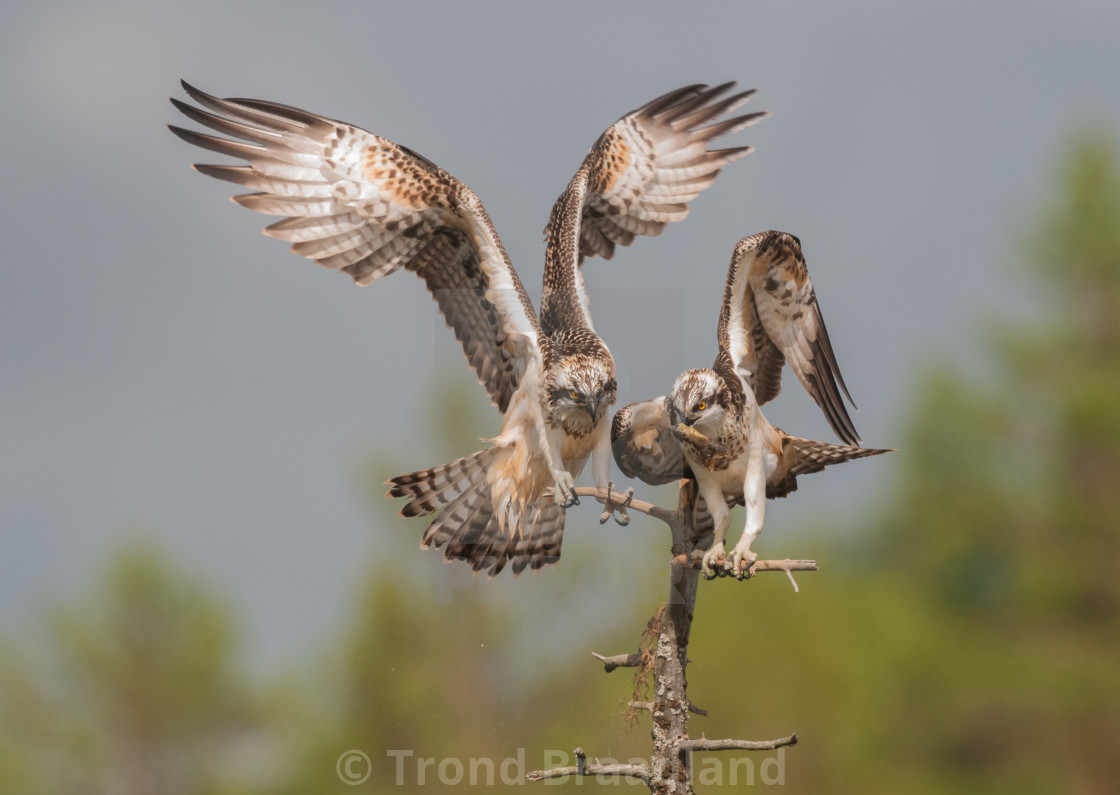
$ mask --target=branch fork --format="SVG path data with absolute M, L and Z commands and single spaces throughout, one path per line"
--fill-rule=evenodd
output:
M 691 752 L 771 750 L 797 744 L 797 735 L 762 741 L 728 739 L 688 738 L 687 725 L 689 713 L 708 714 L 693 705 L 686 695 L 687 650 L 700 575 L 700 558 L 693 553 L 711 534 L 698 534 L 693 527 L 692 510 L 697 495 L 694 481 L 681 480 L 676 511 L 634 498 L 632 489 L 616 497 L 612 483 L 606 488 L 580 487 L 573 490 L 573 496 L 590 496 L 605 506 L 599 522 L 603 523 L 614 514 L 618 524 L 629 524 L 628 508 L 664 522 L 670 528 L 672 539 L 669 598 L 649 622 L 640 652 L 608 656 L 592 652 L 608 674 L 620 667 L 636 668 L 635 690 L 639 692 L 652 667 L 655 698 L 647 702 L 636 692 L 628 705 L 630 709 L 650 712 L 653 753 L 648 764 L 601 764 L 597 759 L 590 763 L 582 749 L 575 749 L 576 765 L 528 772 L 530 782 L 574 776 L 622 776 L 641 780 L 652 793 L 692 795 Z M 749 575 L 770 571 L 784 572 L 797 592 L 793 571 L 817 571 L 816 560 L 755 560 Z

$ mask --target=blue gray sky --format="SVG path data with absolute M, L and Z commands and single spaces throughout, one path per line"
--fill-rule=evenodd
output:
M 267 219 L 228 203 L 229 188 L 189 170 L 201 154 L 166 132 L 180 76 L 215 94 L 277 100 L 361 125 L 427 155 L 472 187 L 485 203 L 535 301 L 539 293 L 543 227 L 553 202 L 599 132 L 624 112 L 673 87 L 735 79 L 760 91 L 749 107 L 773 117 L 728 141 L 757 147 L 697 200 L 687 221 L 585 267 L 597 325 L 619 362 L 622 403 L 663 394 L 679 370 L 711 361 L 720 293 L 731 248 L 741 236 L 774 227 L 800 236 L 846 379 L 861 409 L 855 423 L 870 446 L 895 446 L 921 368 L 933 358 L 967 358 L 985 320 L 1031 308 L 1008 279 L 1020 235 L 1042 199 L 1069 133 L 1088 121 L 1120 122 L 1120 4 L 1105 1 L 1017 2 L 434 3 L 329 2 L 62 3 L 48 1 L 7 6 L 0 29 L 3 286 L 0 298 L 0 633 L 22 632 L 42 601 L 77 589 L 124 539 L 151 536 L 234 598 L 256 657 L 266 663 L 286 657 L 335 626 L 370 559 L 383 552 L 417 559 L 422 522 L 386 521 L 365 496 L 364 466 L 391 456 L 380 476 L 439 463 L 448 452 L 431 440 L 433 389 L 482 406 L 482 393 L 419 281 L 403 273 L 365 288 L 308 263 L 258 232 Z M 766 557 L 807 556 L 788 527 L 856 523 L 890 478 L 890 459 L 871 459 L 808 478 L 795 498 L 772 506 L 758 550 Z M 654 530 L 600 531 L 592 508 L 568 522 L 565 563 L 602 549 L 622 562 L 650 558 Z M 767 416 L 798 436 L 835 437 L 791 379 Z M 510 601 L 552 576 L 573 596 L 593 592 L 581 573 L 556 571 L 493 586 L 491 599 Z M 423 563 L 414 576 L 464 582 L 452 568 Z M 483 408 L 477 438 L 497 432 L 497 412 Z M 660 574 L 653 574 L 649 600 L 660 596 Z

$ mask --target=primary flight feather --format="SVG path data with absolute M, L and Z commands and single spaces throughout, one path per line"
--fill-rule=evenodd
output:
M 729 267 L 717 329 L 719 348 L 713 367 L 689 370 L 677 377 L 668 396 L 626 405 L 616 413 L 612 426 L 612 445 L 616 461 L 623 473 L 657 486 L 683 477 L 696 479 L 699 498 L 695 514 L 698 529 L 713 529 L 713 542 L 702 558 L 702 573 L 712 577 L 716 563 L 723 557 L 730 505 L 745 504 L 747 516 L 743 534 L 726 561 L 727 570 L 742 577 L 756 558 L 750 546 L 762 530 L 766 499 L 785 496 L 797 488 L 797 476 L 823 470 L 828 465 L 890 451 L 864 448 L 839 393 L 847 394 L 807 270 L 799 239 L 783 232 L 769 231 L 743 238 L 735 247 Z M 837 445 L 790 436 L 767 421 L 759 408 L 779 394 L 781 371 L 787 362 L 845 444 Z
M 544 282 L 539 317 L 480 200 L 466 185 L 416 152 L 355 126 L 274 102 L 216 97 L 182 83 L 197 106 L 171 99 L 184 115 L 222 137 L 172 126 L 173 133 L 196 146 L 245 161 L 248 165 L 195 165 L 196 170 L 255 192 L 233 197 L 237 203 L 262 213 L 287 217 L 265 228 L 265 234 L 290 242 L 293 251 L 366 285 L 403 267 L 422 278 L 492 401 L 503 414 L 502 430 L 489 448 L 449 464 L 393 478 L 390 495 L 409 498 L 402 515 L 439 514 L 426 530 L 420 545 L 444 548 L 446 558 L 465 560 L 476 570 L 539 568 L 559 560 L 565 508 L 575 502 L 574 481 L 590 456 L 596 485 L 607 486 L 611 453 L 607 414 L 616 394 L 613 358 L 593 328 L 580 265 L 589 256 L 611 257 L 616 245 L 629 245 L 636 235 L 653 235 L 687 215 L 690 201 L 715 180 L 723 166 L 750 152 L 749 146 L 710 150 L 709 142 L 749 126 L 767 115 L 761 112 L 722 119 L 748 99 L 753 91 L 726 96 L 733 84 L 689 86 L 664 95 L 626 115 L 603 133 L 555 204 L 546 231 Z

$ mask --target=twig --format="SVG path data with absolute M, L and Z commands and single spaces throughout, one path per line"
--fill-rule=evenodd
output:
M 687 705 L 689 712 L 705 717 L 709 716 L 709 712 L 707 710 L 697 707 L 689 698 Z
M 676 511 L 664 508 L 645 501 L 631 498 L 628 507 L 636 511 L 646 514 L 666 523 L 670 528 L 675 538 L 682 538 L 688 534 L 687 518 L 681 504 Z M 757 560 L 751 568 L 753 573 L 768 571 L 782 571 L 787 575 L 795 592 L 800 592 L 792 571 L 817 571 L 818 566 L 815 560 L 785 560 Z M 592 487 L 576 487 L 576 495 L 592 497 L 605 505 L 612 499 L 611 490 Z M 684 555 L 677 555 L 673 563 L 698 570 L 701 566 L 700 558 Z M 720 565 L 722 559 L 716 563 Z
M 681 739 L 674 745 L 677 750 L 697 751 L 750 750 L 771 750 L 783 747 L 796 745 L 798 741 L 797 734 L 795 733 L 790 736 L 768 741 L 753 741 L 729 739 L 714 740 L 704 737 L 689 739 Z
M 613 655 L 608 657 L 591 651 L 591 655 L 603 663 L 605 672 L 609 673 L 620 667 L 637 667 L 641 662 L 641 654 L 637 653 Z
M 618 776 L 636 778 L 649 786 L 650 778 L 650 771 L 645 765 L 635 764 L 601 764 L 596 761 L 588 764 L 586 754 L 581 747 L 574 750 L 577 761 L 577 765 L 550 769 L 532 771 L 526 774 L 526 779 L 530 781 L 540 781 L 546 779 L 589 776 Z
M 820 568 L 815 560 L 774 559 L 770 560 L 760 560 L 755 561 L 751 568 L 756 573 L 762 572 L 779 571 L 789 573 L 793 571 L 816 571 Z M 678 555 L 673 562 L 695 569 L 701 569 L 700 559 L 689 556 Z M 724 558 L 720 558 L 717 565 L 722 562 Z
M 757 560 L 750 568 L 750 573 L 746 579 L 758 573 L 773 571 L 781 571 L 785 573 L 791 584 L 795 593 L 799 593 L 799 587 L 792 573 L 794 571 L 818 571 L 818 566 L 815 560 L 774 559 L 776 560 Z M 675 564 L 695 569 L 701 569 L 701 559 L 695 555 L 690 556 L 678 555 L 674 560 Z M 723 565 L 724 558 L 720 558 L 715 564 L 718 568 Z M 720 576 L 731 576 L 729 572 L 720 569 Z
M 677 521 L 677 512 L 641 500 L 631 499 L 627 508 L 646 514 L 672 525 Z M 586 496 L 591 497 L 604 504 L 613 496 L 611 491 L 594 487 L 577 487 L 574 492 L 579 496 Z

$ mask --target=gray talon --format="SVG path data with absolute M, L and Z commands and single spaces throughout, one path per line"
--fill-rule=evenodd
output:
M 599 517 L 599 521 L 601 525 L 606 523 L 608 519 L 612 514 L 611 505 L 611 495 L 613 487 L 613 481 L 608 481 L 607 488 L 607 495 L 604 504 L 604 509 Z
M 616 523 L 621 526 L 628 526 L 630 522 L 630 518 L 626 510 L 632 502 L 634 495 L 634 490 L 631 486 L 625 493 L 625 500 L 617 507 L 617 515 L 615 518 Z
M 614 516 L 616 523 L 620 526 L 628 526 L 630 522 L 626 509 L 632 501 L 634 493 L 633 488 L 629 488 L 625 493 L 625 499 L 618 503 L 613 498 L 614 482 L 609 480 L 606 489 L 607 493 L 604 503 L 604 509 L 599 518 L 600 524 L 605 524 L 609 517 Z

